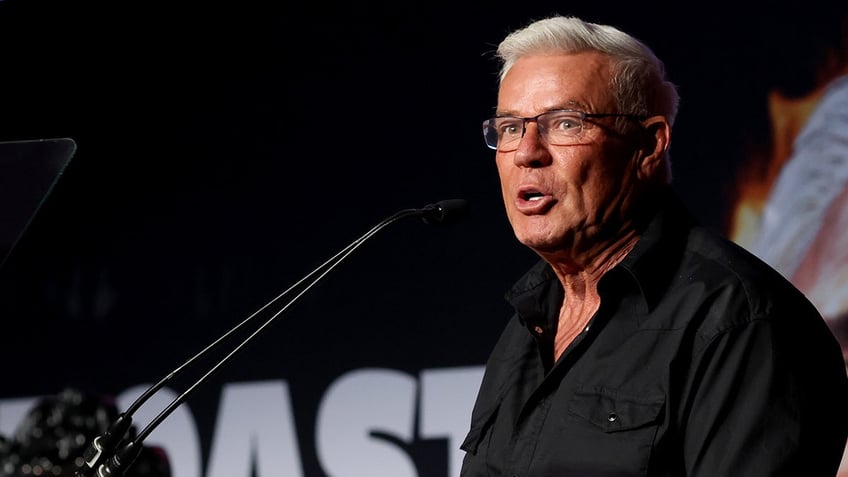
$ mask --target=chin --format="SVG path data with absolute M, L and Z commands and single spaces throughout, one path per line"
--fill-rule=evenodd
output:
M 516 234 L 518 241 L 527 247 L 538 253 L 548 252 L 557 250 L 562 242 L 560 241 L 552 240 L 551 236 L 545 235 L 543 236 L 531 234 Z

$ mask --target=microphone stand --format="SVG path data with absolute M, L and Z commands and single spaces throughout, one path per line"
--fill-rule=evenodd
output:
M 150 387 L 123 412 L 102 435 L 95 438 L 83 454 L 84 465 L 75 473 L 75 477 L 121 477 L 141 453 L 144 439 L 181 404 L 186 401 L 190 394 L 210 376 L 315 285 L 354 251 L 383 228 L 403 218 L 417 216 L 429 224 L 441 224 L 457 218 L 467 211 L 467 202 L 461 198 L 441 201 L 418 209 L 403 209 L 380 222 L 253 313 Z M 197 360 L 205 356 L 264 311 L 310 279 L 303 289 L 250 334 L 166 407 L 137 435 L 128 439 L 123 438 L 131 427 L 132 416 L 142 405 L 168 382 Z

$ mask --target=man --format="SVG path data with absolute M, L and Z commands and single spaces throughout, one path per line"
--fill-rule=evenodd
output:
M 679 94 L 666 78 L 663 65 L 643 43 L 614 28 L 567 17 L 551 17 L 510 34 L 497 48 L 502 65 L 496 115 L 484 123 L 485 141 L 495 152 L 506 212 L 517 239 L 542 258 L 506 295 L 516 310 L 490 356 L 465 441 L 461 476 L 608 476 L 834 476 L 848 435 L 848 382 L 838 344 L 816 309 L 784 278 L 753 255 L 694 223 L 672 192 L 669 150 Z M 728 120 L 718 113 L 719 126 Z

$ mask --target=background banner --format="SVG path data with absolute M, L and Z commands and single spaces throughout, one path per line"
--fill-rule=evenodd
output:
M 436 227 L 408 218 L 379 231 L 202 383 L 144 442 L 167 456 L 173 477 L 370 476 L 457 476 L 472 404 L 488 353 L 512 312 L 502 295 L 537 258 L 515 240 L 504 215 L 492 152 L 484 145 L 480 125 L 496 105 L 496 63 L 491 54 L 506 31 L 555 12 L 618 26 L 645 41 L 664 61 L 683 98 L 671 148 L 675 187 L 700 221 L 734 238 L 774 264 L 814 300 L 844 344 L 848 292 L 845 185 L 848 175 L 848 97 L 845 7 L 809 4 L 806 11 L 783 12 L 775 5 L 747 15 L 713 2 L 696 5 L 575 5 L 558 2 L 484 2 L 468 5 L 428 2 L 220 4 L 189 5 L 5 0 L 0 3 L 0 141 L 72 137 L 77 151 L 0 271 L 0 354 L 6 363 L 0 383 L 0 435 L 13 442 L 35 424 L 25 416 L 46 396 L 79 403 L 72 389 L 119 409 L 382 220 L 400 210 L 460 197 L 471 205 L 465 220 Z M 249 332 L 183 370 L 133 416 L 138 431 L 194 383 Z

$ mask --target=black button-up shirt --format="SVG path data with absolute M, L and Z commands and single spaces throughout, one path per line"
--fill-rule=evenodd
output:
M 663 210 L 650 221 L 633 251 L 598 284 L 602 303 L 586 329 L 574 340 L 558 361 L 553 363 L 553 339 L 564 290 L 548 265 L 541 261 L 506 294 L 516 311 L 491 354 L 473 412 L 470 432 L 461 447 L 466 451 L 461 477 L 671 476 L 710 477 L 735 476 L 835 476 L 848 434 L 848 381 L 839 344 L 809 301 L 773 269 L 731 242 L 693 223 L 676 199 L 669 197 Z

